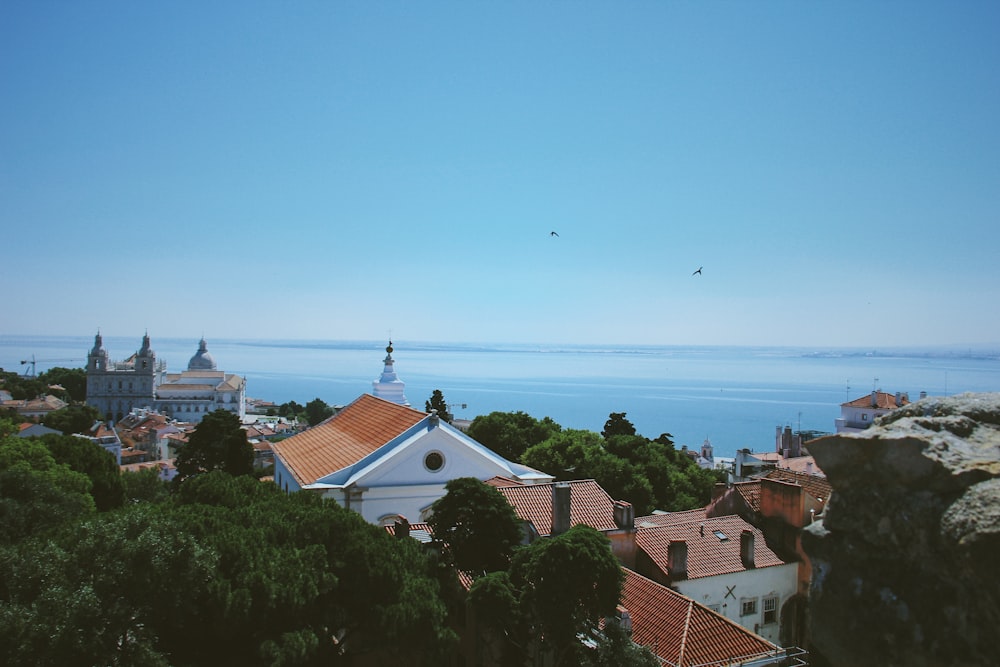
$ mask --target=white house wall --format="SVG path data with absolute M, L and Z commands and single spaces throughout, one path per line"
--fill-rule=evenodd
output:
M 780 565 L 728 574 L 673 582 L 673 587 L 681 593 L 714 610 L 751 631 L 774 643 L 779 644 L 780 612 L 785 602 L 797 592 L 797 563 Z M 777 596 L 777 622 L 770 624 L 763 624 L 763 599 L 770 596 Z M 748 616 L 741 615 L 743 600 L 756 599 L 756 613 Z
M 435 428 L 414 436 L 402 443 L 366 469 L 357 472 L 356 484 L 366 487 L 423 484 L 442 484 L 451 479 L 462 477 L 475 477 L 479 479 L 486 479 L 495 475 L 510 475 L 510 470 L 473 449 L 445 429 Z M 430 452 L 437 452 L 443 459 L 443 466 L 435 471 L 429 470 L 424 463 Z

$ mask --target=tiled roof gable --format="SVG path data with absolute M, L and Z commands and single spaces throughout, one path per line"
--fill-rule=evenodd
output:
M 621 603 L 631 617 L 633 631 L 632 640 L 651 649 L 665 664 L 677 667 L 713 667 L 736 664 L 751 658 L 774 654 L 780 648 L 683 595 L 627 569 L 623 569 L 625 575 Z
M 570 525 L 585 524 L 599 531 L 609 531 L 617 528 L 614 516 L 614 500 L 593 480 L 578 480 L 570 482 Z M 532 524 L 539 535 L 545 536 L 551 534 L 552 518 L 552 496 L 554 483 L 497 487 L 513 507 L 519 518 Z
M 321 478 L 358 462 L 398 436 L 426 417 L 425 413 L 387 401 L 369 394 L 364 394 L 330 418 L 305 431 L 273 445 L 274 452 L 294 476 L 301 487 L 312 484 Z
M 664 573 L 669 575 L 668 558 L 668 546 L 671 541 L 685 541 L 687 545 L 687 578 L 693 579 L 745 571 L 740 555 L 742 530 L 751 530 L 754 535 L 754 564 L 756 569 L 785 564 L 768 546 L 762 532 L 738 516 L 733 515 L 692 520 L 683 516 L 671 524 L 669 514 L 636 519 L 636 544 L 656 565 Z M 714 532 L 719 530 L 726 539 L 721 539 Z

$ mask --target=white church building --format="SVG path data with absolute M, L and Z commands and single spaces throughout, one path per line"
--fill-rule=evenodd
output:
M 409 407 L 404 394 L 404 384 L 395 374 L 390 342 L 382 376 L 373 383 L 373 394 L 364 394 L 330 418 L 303 432 L 272 445 L 275 458 L 274 482 L 286 492 L 311 491 L 336 500 L 341 506 L 356 511 L 373 524 L 390 525 L 402 517 L 413 523 L 426 521 L 430 514 L 430 505 L 445 494 L 445 484 L 455 478 L 472 477 L 482 480 L 500 476 L 525 484 L 548 483 L 555 479 L 546 473 L 506 460 L 438 417 Z

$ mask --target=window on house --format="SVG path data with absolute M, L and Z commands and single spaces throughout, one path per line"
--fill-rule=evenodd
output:
M 713 605 L 708 605 L 708 608 L 712 611 L 717 613 L 721 613 L 721 609 L 719 604 L 711 604 Z
M 741 616 L 749 616 L 757 613 L 757 598 L 745 598 L 741 600 Z
M 762 602 L 763 612 L 763 624 L 774 624 L 778 621 L 777 608 L 778 599 L 775 595 L 769 597 L 765 597 Z
M 868 416 L 867 413 L 862 413 L 861 417 L 862 421 L 867 421 Z

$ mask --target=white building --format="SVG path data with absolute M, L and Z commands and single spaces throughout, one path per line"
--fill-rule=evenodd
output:
M 408 406 L 410 405 L 404 393 L 405 384 L 397 375 L 394 369 L 394 361 L 391 355 L 393 349 L 391 339 L 386 349 L 387 354 L 384 360 L 384 368 L 380 377 L 373 382 L 373 395 L 403 406 Z
M 762 532 L 738 516 L 706 517 L 703 509 L 637 518 L 635 522 L 637 551 L 636 571 L 687 596 L 773 643 L 779 643 L 783 609 L 798 592 L 798 563 L 782 561 L 767 545 Z
M 387 525 L 402 517 L 414 524 L 428 518 L 431 504 L 445 494 L 445 483 L 460 476 L 485 480 L 499 475 L 527 484 L 550 482 L 553 476 L 504 459 L 437 417 L 373 395 L 364 394 L 332 417 L 306 431 L 272 445 L 275 459 L 274 483 L 287 492 L 313 491 L 359 513 L 372 524 Z
M 909 404 L 908 394 L 898 392 L 894 395 L 879 391 L 873 390 L 869 396 L 864 396 L 854 400 L 841 404 L 841 417 L 835 420 L 836 433 L 853 432 L 859 432 L 871 426 L 877 418 L 882 416 L 899 407 Z M 926 395 L 922 393 L 921 398 Z
M 136 409 L 148 408 L 175 419 L 197 423 L 205 414 L 221 409 L 231 412 L 242 418 L 245 414 L 245 378 L 217 370 L 215 362 L 207 350 L 206 341 L 202 337 L 198 350 L 189 362 L 187 370 L 177 373 L 167 373 L 165 362 L 157 360 L 148 335 L 144 335 L 141 349 L 124 361 L 114 362 L 104 348 L 101 333 L 95 335 L 95 344 L 88 354 L 87 375 L 87 403 L 97 408 L 107 420 L 120 420 Z

